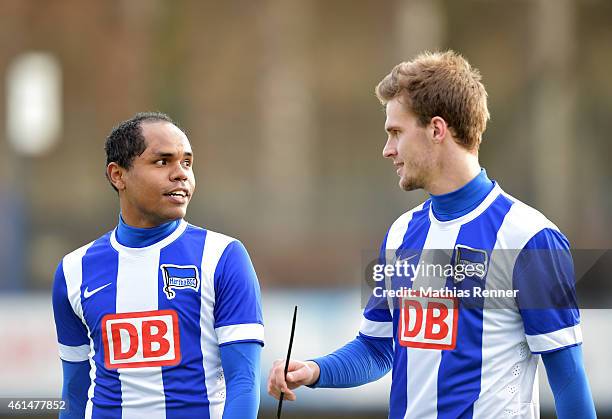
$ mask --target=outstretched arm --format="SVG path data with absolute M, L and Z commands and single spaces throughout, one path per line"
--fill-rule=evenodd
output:
M 290 361 L 286 381 L 284 375 L 284 360 L 277 360 L 271 369 L 268 381 L 268 393 L 278 399 L 282 390 L 285 394 L 286 400 L 295 400 L 296 396 L 292 390 L 304 385 L 315 387 L 340 388 L 353 387 L 377 380 L 386 374 L 392 368 L 393 350 L 393 343 L 391 338 L 381 338 L 381 339 L 359 336 L 343 347 L 328 355 L 311 361 Z

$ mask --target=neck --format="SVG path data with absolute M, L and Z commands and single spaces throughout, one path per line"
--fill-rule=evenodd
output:
M 457 218 L 470 212 L 480 204 L 494 187 L 494 182 L 489 179 L 484 169 L 480 169 L 479 173 L 468 182 L 457 189 L 445 194 L 431 195 L 432 209 L 436 218 L 442 221 L 448 221 Z
M 145 247 L 153 244 L 163 239 L 176 230 L 182 219 L 173 220 L 154 227 L 145 228 L 128 225 L 120 213 L 119 222 L 115 233 L 118 242 L 125 246 L 135 248 Z
M 453 159 L 440 165 L 438 172 L 425 188 L 428 193 L 435 195 L 439 195 L 449 193 L 458 189 L 465 185 L 479 174 L 481 169 L 478 160 L 478 156 L 470 153 L 458 153 L 456 152 L 451 154 Z
M 150 213 L 145 213 L 137 210 L 135 205 L 131 203 L 129 199 L 124 191 L 119 191 L 119 196 L 120 218 L 127 226 L 138 228 L 153 228 L 159 226 L 168 222 L 168 220 L 152 216 Z

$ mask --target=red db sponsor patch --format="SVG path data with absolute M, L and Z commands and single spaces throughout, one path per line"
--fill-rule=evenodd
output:
M 455 349 L 456 341 L 458 317 L 458 299 L 449 297 L 424 297 L 418 293 L 414 293 L 410 298 L 403 298 L 401 302 L 401 309 L 398 340 L 401 346 L 429 349 L 448 350 Z
M 102 317 L 102 335 L 104 350 L 104 361 L 107 369 L 148 367 L 157 366 L 169 366 L 178 364 L 181 358 L 179 337 L 178 316 L 175 310 L 159 310 L 155 311 L 111 314 Z

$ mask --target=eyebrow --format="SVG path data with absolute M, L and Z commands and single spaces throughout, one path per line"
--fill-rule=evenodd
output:
M 152 153 L 153 157 L 173 157 L 177 154 L 172 152 L 157 151 Z M 189 151 L 187 151 L 183 153 L 183 154 L 188 157 L 193 157 L 193 153 Z
M 392 131 L 401 129 L 397 126 L 391 125 L 385 127 L 385 131 L 388 133 L 389 133 Z

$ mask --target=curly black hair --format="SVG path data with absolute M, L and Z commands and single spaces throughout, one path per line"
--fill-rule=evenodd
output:
M 164 121 L 177 125 L 168 115 L 158 112 L 143 112 L 136 115 L 114 127 L 106 139 L 105 145 L 106 159 L 106 167 L 109 163 L 114 162 L 126 169 L 130 169 L 135 158 L 143 153 L 146 148 L 145 139 L 141 127 L 142 122 L 149 122 Z M 111 182 L 111 186 L 116 190 L 115 186 Z

